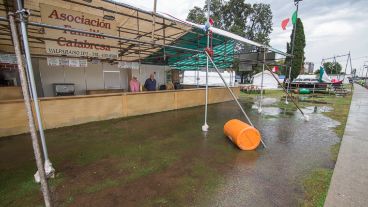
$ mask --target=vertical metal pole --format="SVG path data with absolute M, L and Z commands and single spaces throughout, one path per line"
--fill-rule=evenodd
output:
M 225 86 L 226 87 L 233 98 L 235 102 L 236 102 L 243 114 L 246 118 L 249 124 L 253 127 L 255 127 L 254 126 L 250 119 L 244 110 L 237 98 L 226 82 L 226 81 L 221 74 L 215 63 L 214 63 L 212 59 L 207 52 L 206 50 L 205 53 L 207 57 L 211 62 L 219 76 L 222 80 Z M 262 139 L 261 140 L 262 145 L 266 148 L 266 146 Z
M 138 44 L 139 49 L 138 52 L 139 63 L 138 72 L 138 80 L 140 80 L 141 76 L 141 44 Z M 136 20 L 137 26 L 137 36 L 139 41 L 140 39 L 140 33 L 139 18 L 139 13 L 137 10 L 136 15 L 137 19 L 136 17 L 137 22 Z M 140 89 L 138 90 L 143 91 L 143 88 L 141 82 L 140 85 Z
M 260 98 L 258 112 L 260 113 L 262 112 L 262 108 L 263 92 L 263 88 L 264 76 L 265 64 L 266 52 L 266 48 L 263 48 L 263 54 L 264 52 L 263 59 L 262 69 L 261 84 L 261 93 L 260 91 L 261 96 Z
M 351 74 L 353 70 L 351 58 L 351 54 L 349 50 L 349 54 L 350 66 L 351 72 L 350 72 Z
M 101 60 L 102 68 L 103 76 L 104 88 L 105 89 L 106 89 L 105 76 L 104 68 L 104 64 Z
M 199 87 L 199 61 L 200 55 L 201 54 L 197 53 L 197 64 L 196 79 L 196 83 L 198 89 Z M 199 50 L 199 38 L 200 40 L 199 34 L 197 34 L 197 50 Z
M 155 22 L 156 12 L 157 0 L 154 0 L 154 4 L 152 18 L 153 18 L 152 21 L 152 42 L 155 42 L 154 38 L 155 28 Z
M 87 80 L 86 69 L 84 66 L 84 74 L 85 88 L 85 94 L 87 95 L 88 88 L 87 85 Z
M 209 59 L 207 55 L 206 64 L 206 82 L 205 99 L 205 112 L 204 125 L 202 127 L 202 131 L 208 131 L 209 126 L 208 126 L 207 122 L 208 106 L 208 75 Z M 209 25 L 210 11 L 210 0 L 207 0 L 207 11 L 208 9 L 207 16 L 207 22 Z M 209 47 L 209 31 L 207 31 L 207 47 Z
M 350 51 L 349 51 L 347 60 L 345 70 L 344 69 L 343 81 L 344 83 L 345 78 L 348 65 L 350 56 Z
M 339 74 L 337 72 L 337 63 L 335 55 L 334 58 L 334 63 L 333 68 L 335 68 L 335 71 L 336 77 L 339 81 Z M 330 72 L 333 73 L 331 75 L 334 73 Z
M 291 64 L 289 68 L 288 80 L 289 82 L 288 81 L 287 93 L 289 93 L 291 82 L 291 72 L 293 63 L 294 55 L 295 41 L 297 25 L 297 21 L 296 21 L 295 25 L 292 27 L 294 27 L 294 31 L 292 39 L 291 52 Z M 296 12 L 297 18 L 298 20 L 298 10 L 299 0 L 296 3 Z M 285 103 L 286 104 L 288 104 L 288 96 L 286 96 Z
M 20 22 L 22 37 L 23 41 L 24 51 L 26 58 L 27 67 L 29 75 L 30 82 L 31 88 L 31 92 L 33 97 L 34 105 L 36 116 L 39 132 L 41 140 L 42 147 L 45 160 L 45 164 L 46 172 L 47 174 L 53 176 L 54 170 L 50 161 L 48 155 L 47 147 L 44 132 L 43 125 L 41 117 L 39 105 L 37 92 L 35 84 L 33 69 L 32 65 L 31 56 L 29 48 L 28 38 L 25 20 L 24 17 L 23 8 L 21 0 L 17 0 L 17 7 L 19 14 L 20 18 Z
M 368 72 L 368 65 L 364 65 L 363 67 L 363 71 L 365 67 L 366 68 L 366 72 L 365 81 L 365 86 L 367 86 L 367 82 Z
M 30 96 L 27 86 L 27 81 L 24 69 L 24 66 L 20 49 L 20 45 L 18 40 L 18 36 L 16 28 L 15 23 L 14 17 L 12 13 L 9 13 L 9 20 L 15 52 L 17 60 L 19 73 L 24 100 L 25 105 L 27 113 L 28 121 L 32 142 L 36 163 L 40 178 L 41 184 L 41 190 L 43 194 L 44 202 L 46 207 L 51 207 L 51 202 L 49 189 L 44 168 L 42 161 L 41 153 L 37 136 L 36 129 L 33 116 L 31 103 Z

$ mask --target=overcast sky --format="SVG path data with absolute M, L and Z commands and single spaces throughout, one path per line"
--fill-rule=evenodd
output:
M 306 38 L 306 61 L 315 62 L 315 70 L 320 64 L 322 58 L 331 57 L 335 55 L 347 54 L 350 50 L 352 57 L 353 67 L 358 69 L 358 73 L 365 61 L 368 61 L 368 0 L 304 0 L 300 2 L 299 11 L 299 16 L 303 21 Z M 292 0 L 246 0 L 246 2 L 252 3 L 261 2 L 270 4 L 273 14 L 273 31 L 271 35 L 271 46 L 286 51 L 286 42 L 290 40 L 290 36 L 292 28 L 291 24 L 284 32 L 280 25 L 282 20 L 291 16 L 295 8 Z M 196 6 L 203 7 L 205 0 L 157 0 L 157 10 L 163 12 L 168 13 L 179 18 L 185 19 L 190 9 Z M 117 0 L 146 10 L 152 10 L 153 6 L 153 0 Z M 346 58 L 339 58 L 338 60 L 345 69 Z

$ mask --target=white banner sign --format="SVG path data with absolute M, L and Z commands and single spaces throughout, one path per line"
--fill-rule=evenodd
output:
M 83 59 L 69 58 L 49 57 L 48 56 L 47 61 L 48 65 L 51 66 L 59 66 L 76 67 L 87 67 L 88 65 L 87 59 Z
M 129 62 L 119 61 L 118 64 L 118 68 L 125 69 L 131 69 L 138 70 L 139 68 L 139 62 Z

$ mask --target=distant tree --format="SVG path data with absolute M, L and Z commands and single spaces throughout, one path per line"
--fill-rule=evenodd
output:
M 212 0 L 210 7 L 210 16 L 214 21 L 214 27 L 220 28 L 234 33 L 244 37 L 251 40 L 257 41 L 264 44 L 269 44 L 269 36 L 272 31 L 272 12 L 269 4 L 258 3 L 254 4 L 248 4 L 243 1 L 245 0 L 231 0 L 227 1 L 217 0 Z M 203 8 L 195 7 L 188 12 L 187 20 L 195 23 L 202 24 L 206 22 L 207 10 L 207 1 Z
M 223 23 L 223 19 L 224 11 L 223 13 L 224 5 L 222 1 L 223 0 L 211 0 L 210 9 L 210 16 L 214 21 L 214 22 L 213 26 L 218 28 L 225 29 Z M 205 12 L 206 18 L 207 16 L 207 1 L 205 1 L 205 6 L 204 4 L 203 11 Z
M 318 69 L 313 73 L 315 74 L 319 74 L 320 73 L 320 69 Z
M 269 35 L 272 33 L 272 12 L 269 4 L 258 3 L 254 4 L 245 3 L 245 0 L 231 0 L 227 1 L 217 0 L 212 0 L 210 7 L 210 16 L 214 21 L 214 27 L 220 28 L 231 32 L 251 40 L 268 45 L 270 41 Z M 186 20 L 203 25 L 206 22 L 207 10 L 207 0 L 203 8 L 195 7 L 190 10 Z M 237 43 L 235 46 L 235 53 L 240 53 L 254 51 L 258 50 L 255 47 Z M 233 66 L 234 70 L 244 78 L 245 72 L 239 72 L 239 61 L 235 59 Z
M 300 18 L 298 18 L 296 24 L 296 25 L 293 29 L 291 36 L 291 40 L 290 43 L 287 43 L 287 53 L 292 54 L 293 54 L 292 60 L 291 57 L 287 57 L 286 60 L 286 64 L 289 68 L 291 64 L 291 78 L 292 80 L 296 78 L 300 73 L 303 67 L 305 58 L 304 55 L 305 54 L 304 49 L 306 45 L 304 30 L 303 24 Z M 296 29 L 294 45 L 293 44 L 293 36 L 295 31 L 295 27 Z M 293 53 L 292 51 L 293 48 Z
M 327 73 L 328 74 L 341 74 L 342 68 L 341 64 L 337 62 L 325 62 L 324 64 L 323 62 L 323 67 Z
M 195 23 L 200 24 L 204 24 L 206 21 L 206 19 L 204 11 L 200 8 L 196 6 L 194 8 L 190 10 L 188 16 L 187 15 L 187 20 L 192 22 Z
M 249 19 L 248 29 L 246 31 L 246 37 L 251 40 L 266 44 L 269 44 L 270 40 L 269 35 L 272 31 L 272 12 L 269 4 L 256 3 L 258 4 L 253 4 Z

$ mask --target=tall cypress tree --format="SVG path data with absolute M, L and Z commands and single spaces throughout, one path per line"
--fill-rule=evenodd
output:
M 291 64 L 292 61 L 291 76 L 292 80 L 296 78 L 300 73 L 302 68 L 303 68 L 305 58 L 304 57 L 304 53 L 305 55 L 304 49 L 306 45 L 304 30 L 303 24 L 300 18 L 297 19 L 296 28 L 296 32 L 294 44 L 294 48 L 292 46 L 293 42 L 292 39 L 295 31 L 293 30 L 291 35 L 291 39 L 290 43 L 287 43 L 287 53 L 291 54 L 292 52 L 292 48 L 293 48 L 294 52 L 293 55 L 293 60 L 291 61 L 290 57 L 286 58 L 286 64 L 289 68 Z

